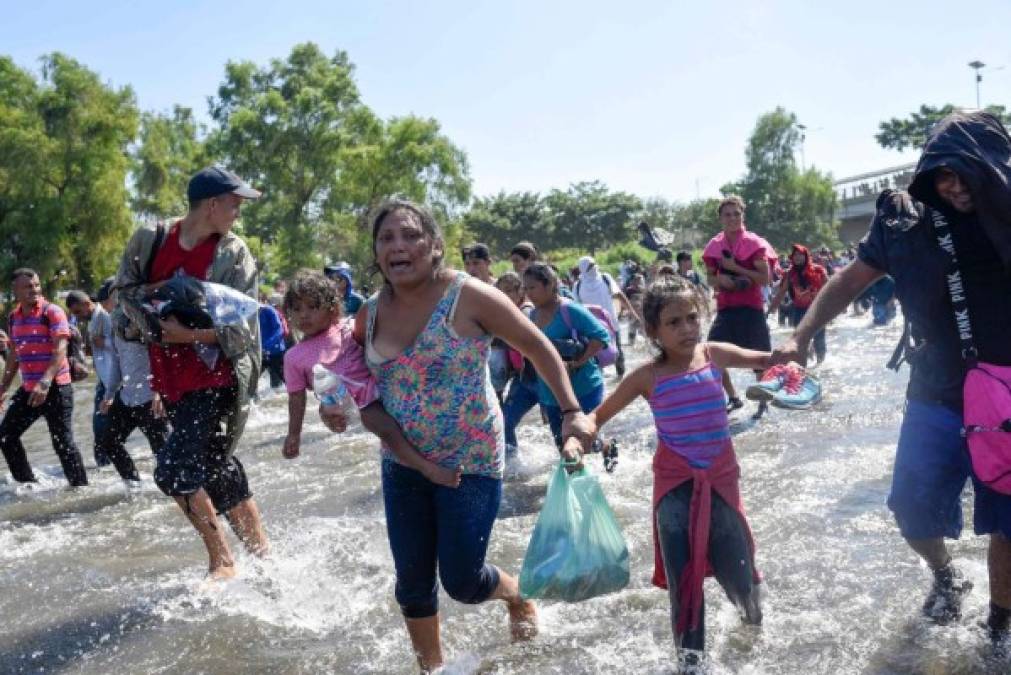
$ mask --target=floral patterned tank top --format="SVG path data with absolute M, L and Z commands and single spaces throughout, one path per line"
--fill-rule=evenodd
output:
M 398 422 L 405 436 L 425 458 L 442 466 L 452 468 L 463 466 L 463 473 L 501 478 L 504 466 L 504 429 L 502 415 L 488 372 L 487 363 L 492 336 L 471 338 L 458 336 L 452 326 L 460 291 L 468 276 L 462 272 L 457 275 L 436 307 L 428 323 L 412 344 L 395 358 L 383 359 L 372 346 L 379 296 L 375 293 L 367 302 L 366 361 L 375 379 L 385 409 Z M 383 458 L 396 461 L 389 449 L 383 448 Z

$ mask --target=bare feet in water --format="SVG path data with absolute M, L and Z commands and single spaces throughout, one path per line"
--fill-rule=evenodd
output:
M 522 642 L 532 640 L 538 633 L 538 618 L 535 604 L 529 600 L 522 600 L 517 603 L 508 605 L 511 637 L 513 642 Z
M 208 572 L 208 580 L 213 581 L 221 581 L 233 578 L 238 574 L 234 564 L 229 564 L 210 568 Z

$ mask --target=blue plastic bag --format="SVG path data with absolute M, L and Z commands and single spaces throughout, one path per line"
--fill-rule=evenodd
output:
M 620 526 L 606 500 L 596 477 L 583 467 L 569 475 L 563 462 L 557 468 L 550 482 L 545 500 L 529 543 L 520 573 L 520 590 L 524 598 L 552 599 L 576 602 L 620 590 L 629 583 L 629 554 Z

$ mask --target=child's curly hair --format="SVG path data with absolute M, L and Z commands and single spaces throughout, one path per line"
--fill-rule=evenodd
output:
M 343 315 L 343 304 L 341 296 L 335 283 L 320 273 L 312 270 L 304 269 L 299 271 L 290 283 L 284 296 L 283 305 L 285 312 L 291 311 L 296 304 L 309 303 L 315 307 L 332 311 L 336 309 Z
M 701 290 L 694 283 L 678 274 L 662 277 L 649 286 L 644 295 L 642 307 L 642 315 L 647 333 L 654 336 L 659 329 L 660 316 L 665 307 L 675 302 L 686 303 L 696 311 L 702 317 L 708 319 L 710 312 L 709 303 Z M 667 358 L 662 348 L 654 339 L 654 344 L 660 351 L 660 359 Z

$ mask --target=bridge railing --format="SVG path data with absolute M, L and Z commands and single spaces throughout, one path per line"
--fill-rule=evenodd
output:
M 903 189 L 908 186 L 912 179 L 916 163 L 912 163 L 840 179 L 834 182 L 833 187 L 840 202 L 844 204 L 850 201 L 873 199 L 884 189 Z

